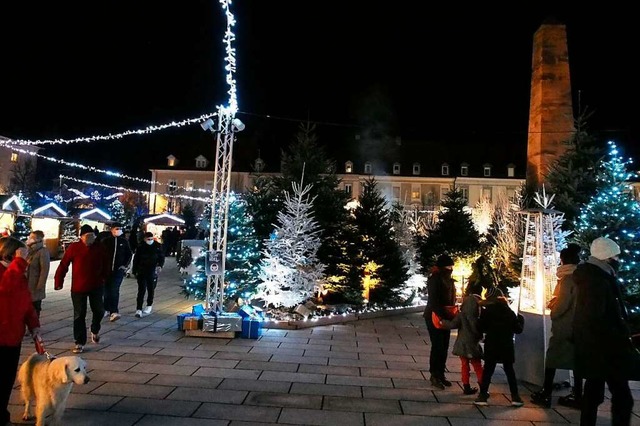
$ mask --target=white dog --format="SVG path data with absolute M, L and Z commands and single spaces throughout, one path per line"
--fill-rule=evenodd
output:
M 66 405 L 67 399 L 74 383 L 79 385 L 88 383 L 90 379 L 86 372 L 86 363 L 82 358 L 75 356 L 62 357 L 50 360 L 44 355 L 40 355 L 33 353 L 22 365 L 19 371 L 19 377 L 22 395 L 25 405 L 23 420 L 28 420 L 33 418 L 31 414 L 31 402 L 34 397 L 36 401 L 36 426 L 44 426 L 46 416 L 53 416 L 48 423 L 49 426 L 54 426 L 62 425 L 61 421 Z

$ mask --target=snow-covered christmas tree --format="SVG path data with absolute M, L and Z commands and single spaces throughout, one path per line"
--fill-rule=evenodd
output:
M 270 239 L 265 242 L 264 258 L 261 264 L 260 277 L 262 283 L 258 285 L 257 297 L 263 299 L 267 305 L 275 307 L 292 307 L 302 302 L 313 295 L 322 280 L 325 266 L 317 258 L 317 252 L 321 244 L 319 236 L 321 231 L 318 224 L 314 218 L 312 209 L 313 199 L 309 199 L 309 193 L 313 185 L 303 186 L 303 180 L 300 184 L 292 183 L 292 193 L 285 192 L 284 210 L 278 213 L 278 222 Z
M 588 249 L 595 238 L 603 236 L 613 239 L 621 247 L 620 266 L 618 279 L 627 295 L 637 297 L 640 293 L 640 269 L 637 265 L 640 261 L 640 208 L 637 201 L 633 197 L 633 189 L 629 183 L 631 179 L 636 177 L 636 173 L 629 171 L 632 160 L 623 160 L 615 143 L 609 141 L 609 151 L 608 160 L 601 164 L 597 178 L 598 189 L 596 193 L 580 212 L 575 233 L 575 239 L 584 249 Z
M 109 204 L 108 208 L 111 218 L 114 222 L 118 222 L 124 224 L 127 222 L 127 217 L 125 213 L 124 205 L 117 199 Z

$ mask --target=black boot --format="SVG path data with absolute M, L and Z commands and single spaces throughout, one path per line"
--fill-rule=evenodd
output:
M 463 394 L 466 395 L 471 395 L 475 394 L 478 390 L 478 388 L 474 387 L 473 388 L 469 385 L 471 384 L 464 384 L 463 387 Z
M 438 378 L 434 376 L 431 376 L 430 378 L 430 382 L 432 386 L 442 390 L 446 389 L 445 388 L 445 386 L 443 382 Z
M 534 404 L 544 408 L 551 408 L 551 397 L 550 393 L 546 392 L 544 388 L 541 391 L 535 392 L 531 394 L 531 402 Z
M 576 396 L 573 391 L 570 394 L 559 398 L 558 400 L 558 404 L 563 406 L 577 409 L 581 409 L 581 398 Z

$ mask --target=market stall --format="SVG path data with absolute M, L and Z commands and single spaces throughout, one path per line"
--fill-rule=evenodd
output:
M 44 245 L 49 251 L 52 259 L 56 259 L 60 258 L 62 251 L 60 246 L 61 222 L 69 219 L 67 212 L 53 202 L 51 202 L 36 209 L 32 213 L 31 230 L 41 230 L 44 234 Z

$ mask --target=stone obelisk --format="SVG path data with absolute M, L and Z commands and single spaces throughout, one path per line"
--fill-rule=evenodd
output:
M 568 49 L 565 25 L 552 18 L 547 18 L 534 34 L 533 47 L 531 91 L 528 138 L 527 163 L 527 184 L 538 186 L 544 183 L 544 179 L 550 165 L 565 151 L 565 142 L 569 140 L 575 131 L 573 113 Z

